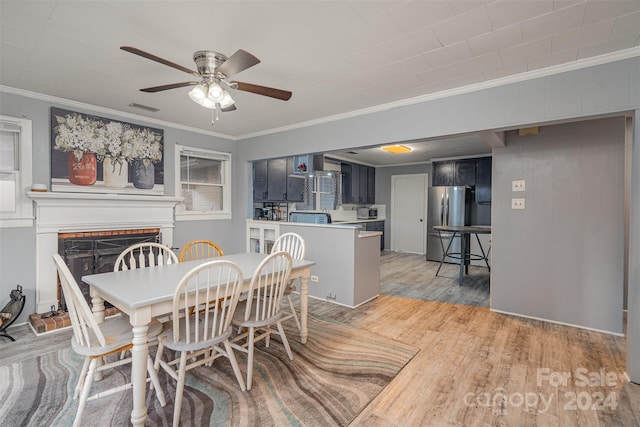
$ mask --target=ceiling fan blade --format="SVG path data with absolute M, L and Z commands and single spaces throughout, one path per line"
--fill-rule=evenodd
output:
M 249 52 L 239 49 L 221 65 L 216 68 L 216 73 L 223 73 L 227 78 L 238 73 L 259 63 L 260 63 L 260 60 Z
M 120 49 L 143 57 L 162 64 L 179 70 L 193 75 L 197 77 L 201 77 L 199 73 L 190 69 L 177 64 L 149 53 L 133 47 L 127 46 L 121 46 Z
M 245 91 L 282 100 L 286 101 L 290 99 L 293 92 L 267 87 L 248 83 L 233 81 L 229 83 L 232 85 L 237 85 L 237 90 Z
M 199 83 L 197 82 L 183 82 L 181 83 L 177 83 L 158 86 L 140 89 L 140 91 L 149 93 L 153 93 L 166 90 L 196 85 Z
M 221 111 L 226 112 L 228 112 L 233 111 L 237 109 L 235 105 L 235 104 L 232 105 L 226 108 L 221 108 Z

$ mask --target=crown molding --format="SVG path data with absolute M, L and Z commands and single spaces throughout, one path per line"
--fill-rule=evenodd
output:
M 430 101 L 458 95 L 470 93 L 486 89 L 577 70 L 627 59 L 640 56 L 640 46 L 623 50 L 531 71 L 456 88 L 366 108 L 290 125 L 237 136 L 233 136 L 204 130 L 183 125 L 98 106 L 6 86 L 0 85 L 0 92 L 4 92 L 55 103 L 59 103 L 73 107 L 95 111 L 100 113 L 109 114 L 159 125 L 234 141 L 238 141 L 332 122 Z
M 177 129 L 206 135 L 229 140 L 237 140 L 241 138 L 191 127 L 180 124 L 152 118 L 131 113 L 107 108 L 100 106 L 84 103 L 67 99 L 16 88 L 0 85 L 0 93 L 7 93 L 26 97 L 52 103 L 62 104 L 67 107 L 89 110 L 102 114 L 113 115 L 122 118 L 150 123 L 162 127 L 169 127 Z
M 281 127 L 239 136 L 240 140 L 262 136 L 346 119 L 396 108 L 478 91 L 499 86 L 520 82 L 586 68 L 640 56 L 640 47 L 634 47 L 628 49 L 583 59 L 568 63 L 561 64 L 504 77 L 425 95 L 392 102 L 349 112 Z

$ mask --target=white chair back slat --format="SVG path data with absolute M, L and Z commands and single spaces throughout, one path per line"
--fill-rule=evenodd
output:
M 163 244 L 152 242 L 146 242 L 132 245 L 125 249 L 117 258 L 114 265 L 114 271 L 134 269 L 160 265 L 172 264 L 178 262 L 178 258 L 171 248 Z
M 245 321 L 252 320 L 262 321 L 277 316 L 281 310 L 281 304 L 284 292 L 288 284 L 289 276 L 291 272 L 292 258 L 288 252 L 281 251 L 273 253 L 263 260 L 256 270 L 250 284 L 244 317 Z
M 299 234 L 290 232 L 280 235 L 274 244 L 271 253 L 283 251 L 289 253 L 293 259 L 298 260 L 304 259 L 306 249 L 304 240 Z
M 173 331 L 173 340 L 186 339 L 187 344 L 213 339 L 228 332 L 239 296 L 242 290 L 243 278 L 240 268 L 234 262 L 223 260 L 213 260 L 193 268 L 181 280 L 177 287 L 174 295 L 172 313 L 174 319 L 183 318 L 184 322 L 174 322 Z M 181 332 L 180 327 L 183 323 L 185 329 Z M 193 311 L 195 315 L 188 315 Z
M 57 270 L 72 326 L 75 341 L 82 346 L 91 347 L 92 341 L 92 336 L 94 336 L 103 348 L 106 344 L 106 340 L 101 330 L 74 277 L 62 258 L 59 254 L 54 254 L 53 259 L 56 265 Z

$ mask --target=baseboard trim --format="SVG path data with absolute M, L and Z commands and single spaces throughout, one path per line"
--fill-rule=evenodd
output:
M 499 310 L 491 308 L 490 307 L 490 311 L 502 314 L 535 320 L 567 326 L 585 330 L 617 336 L 624 337 L 624 333 L 618 333 L 610 331 L 597 329 L 558 321 L 537 317 L 524 315 L 516 313 Z

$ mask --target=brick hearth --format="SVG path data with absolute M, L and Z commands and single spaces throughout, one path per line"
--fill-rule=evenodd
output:
M 68 313 L 60 313 L 51 317 L 42 318 L 42 314 L 34 313 L 29 316 L 29 321 L 32 328 L 37 335 L 64 329 L 71 326 L 71 322 Z M 117 308 L 113 307 L 105 309 L 105 317 L 111 316 L 116 314 L 119 312 Z

